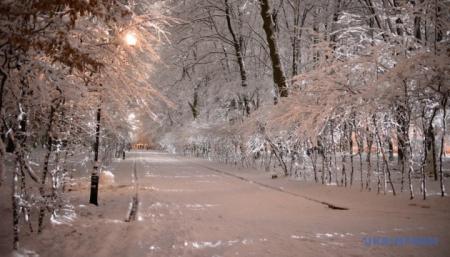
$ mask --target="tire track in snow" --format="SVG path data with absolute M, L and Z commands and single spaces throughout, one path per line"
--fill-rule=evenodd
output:
M 349 210 L 349 208 L 336 205 L 332 203 L 327 202 L 312 198 L 311 197 L 299 194 L 289 191 L 273 186 L 256 181 L 237 175 L 227 171 L 221 170 L 204 165 L 194 162 L 188 160 L 184 160 L 190 163 L 212 171 L 216 173 L 217 173 L 231 177 L 248 183 L 255 184 L 262 187 L 283 193 L 287 194 L 292 196 L 299 197 L 306 200 L 324 205 L 331 209 L 336 210 Z
M 135 191 L 135 193 L 131 200 L 130 205 L 129 211 L 128 212 L 127 217 L 125 221 L 128 222 L 135 221 L 136 219 L 137 211 L 139 203 L 138 198 L 138 189 L 139 187 L 137 173 L 137 165 L 135 160 L 133 164 L 132 183 L 133 184 Z

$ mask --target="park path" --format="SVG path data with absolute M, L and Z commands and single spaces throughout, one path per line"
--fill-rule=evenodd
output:
M 52 225 L 53 229 L 47 229 L 33 247 L 41 256 L 185 256 L 332 256 L 448 256 L 450 240 L 449 201 L 441 199 L 411 202 L 400 197 L 378 196 L 374 193 L 360 193 L 356 190 L 306 184 L 284 178 L 272 180 L 264 172 L 241 169 L 203 160 L 193 159 L 156 152 L 128 152 L 126 160 L 116 160 L 110 169 L 114 176 L 114 184 L 100 187 L 98 207 L 88 205 L 84 202 L 87 198 L 88 190 L 73 190 L 72 195 L 78 218 L 69 225 Z M 366 237 L 401 237 L 422 236 L 439 238 L 438 246 L 366 246 L 362 240 Z M 132 198 L 137 192 L 138 204 L 132 221 L 126 222 Z M 349 209 L 337 210 L 327 206 L 323 201 Z

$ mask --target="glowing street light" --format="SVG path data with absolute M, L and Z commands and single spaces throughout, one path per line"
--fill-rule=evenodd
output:
M 134 33 L 127 33 L 125 37 L 125 41 L 128 45 L 133 46 L 135 46 L 137 42 L 137 39 Z

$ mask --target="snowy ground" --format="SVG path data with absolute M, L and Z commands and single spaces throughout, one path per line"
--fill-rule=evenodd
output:
M 22 255 L 29 256 L 107 256 L 271 256 L 448 256 L 450 246 L 450 199 L 431 195 L 429 200 L 408 200 L 407 193 L 396 197 L 359 191 L 357 186 L 351 189 L 305 183 L 285 178 L 273 180 L 265 173 L 252 170 L 234 169 L 229 166 L 201 160 L 183 158 L 156 152 L 134 152 L 128 154 L 127 160 L 114 162 L 111 169 L 114 178 L 100 188 L 100 207 L 88 205 L 89 190 L 86 182 L 77 185 L 68 195 L 71 203 L 66 214 L 51 220 L 42 235 L 31 234 L 22 227 Z M 388 245 L 369 246 L 366 241 L 368 237 L 396 238 L 423 237 L 438 239 L 437 245 L 424 246 L 410 245 Z M 10 218 L 0 220 L 0 256 L 10 256 Z M 134 191 L 137 185 L 139 203 L 136 221 L 125 222 Z M 11 217 L 7 189 L 1 187 L 1 217 Z M 350 210 L 336 210 L 326 207 L 321 200 Z M 133 179 L 132 172 L 136 163 L 137 179 Z

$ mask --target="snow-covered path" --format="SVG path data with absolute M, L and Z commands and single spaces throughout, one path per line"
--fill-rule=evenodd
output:
M 157 152 L 132 152 L 127 154 L 127 160 L 118 160 L 113 166 L 112 172 L 115 178 L 115 184 L 101 188 L 99 194 L 100 207 L 83 205 L 88 190 L 73 192 L 79 218 L 70 226 L 54 225 L 41 236 L 38 242 L 30 243 L 41 256 L 228 256 L 424 256 L 445 256 L 449 253 L 450 231 L 448 200 L 409 201 L 399 198 L 360 193 L 351 190 L 333 187 L 302 185 L 297 182 L 282 178 L 275 180 L 267 179 L 267 174 L 246 170 L 239 170 L 216 163 L 173 156 Z M 363 240 L 367 237 L 402 238 L 407 237 L 432 237 L 440 240 L 437 246 L 367 246 Z M 134 190 L 133 183 L 137 184 L 139 204 L 135 221 L 124 222 Z M 322 204 L 309 200 L 304 197 L 329 201 L 349 208 L 349 210 L 333 210 Z M 132 171 L 136 164 L 137 178 L 134 182 Z

